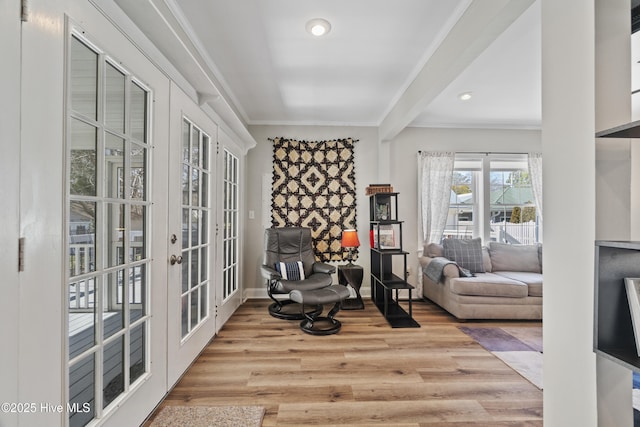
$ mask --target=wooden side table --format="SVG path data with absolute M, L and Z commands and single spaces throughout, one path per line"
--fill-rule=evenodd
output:
M 338 279 L 338 283 L 345 286 L 349 285 L 355 289 L 357 297 L 345 299 L 342 303 L 342 309 L 349 310 L 364 309 L 364 303 L 360 294 L 360 290 L 363 278 L 363 267 L 354 264 L 338 265 L 337 271 Z

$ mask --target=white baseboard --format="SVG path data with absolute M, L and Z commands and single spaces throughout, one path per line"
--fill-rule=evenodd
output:
M 244 289 L 244 300 L 251 299 L 267 299 L 269 298 L 266 287 L 261 287 L 263 288 L 250 288 Z

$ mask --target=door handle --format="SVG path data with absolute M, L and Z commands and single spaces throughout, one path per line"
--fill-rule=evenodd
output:
M 171 255 L 170 259 L 170 263 L 171 265 L 180 264 L 182 263 L 182 256 Z

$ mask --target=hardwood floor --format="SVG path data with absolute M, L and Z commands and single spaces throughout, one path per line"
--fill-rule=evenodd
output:
M 277 320 L 267 313 L 268 300 L 250 300 L 241 306 L 157 409 L 169 405 L 261 405 L 267 409 L 262 426 L 343 425 L 411 426 L 542 426 L 542 392 L 458 329 L 458 325 L 477 326 L 487 323 L 493 326 L 514 325 L 541 327 L 541 322 L 460 322 L 431 303 L 418 301 L 413 304 L 414 317 L 422 328 L 392 329 L 370 301 L 365 299 L 365 310 L 340 311 L 337 316 L 343 324 L 340 334 L 329 336 L 311 336 L 299 330 L 297 321 Z

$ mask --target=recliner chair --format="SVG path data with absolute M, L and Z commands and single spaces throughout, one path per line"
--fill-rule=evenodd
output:
M 330 286 L 332 282 L 331 274 L 336 270 L 335 266 L 320 262 L 316 262 L 312 244 L 311 229 L 302 227 L 266 228 L 264 238 L 264 256 L 261 272 L 266 281 L 269 297 L 274 301 L 269 307 L 269 313 L 276 318 L 291 320 L 300 320 L 305 317 L 297 304 L 289 299 L 277 299 L 274 295 L 287 295 L 294 290 L 314 290 Z M 276 266 L 287 267 L 295 277 L 298 273 L 296 264 L 299 260 L 302 264 L 302 269 L 299 273 L 304 275 L 304 279 L 300 280 L 284 279 L 287 275 L 278 270 Z M 318 315 L 322 312 L 322 306 L 317 306 L 307 314 L 311 316 Z

